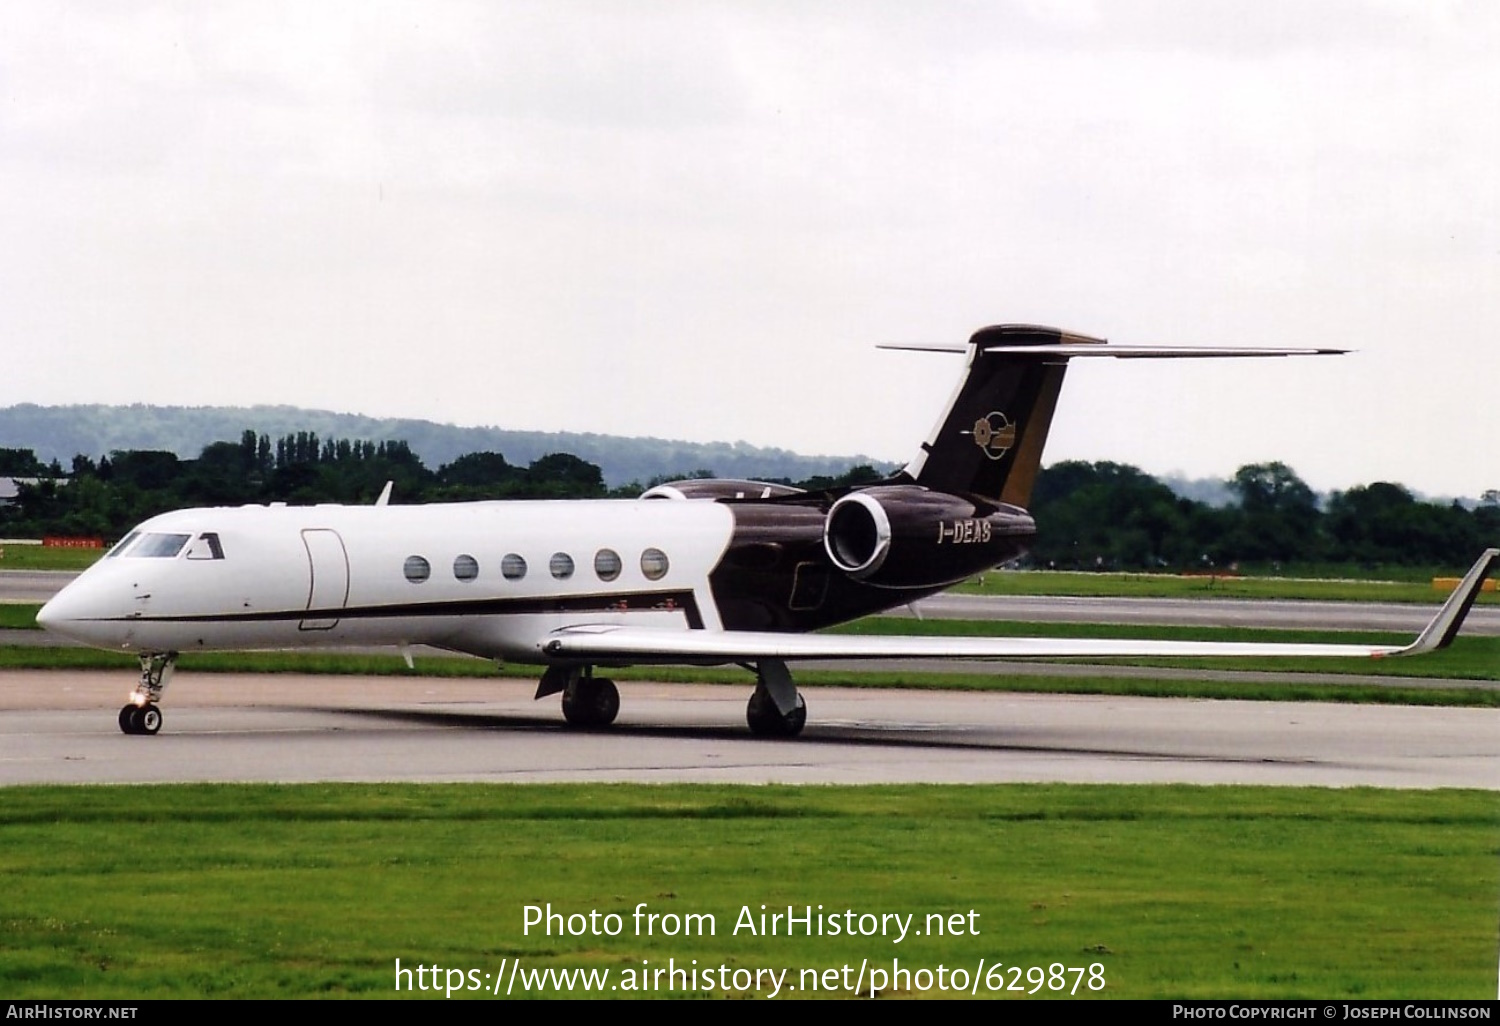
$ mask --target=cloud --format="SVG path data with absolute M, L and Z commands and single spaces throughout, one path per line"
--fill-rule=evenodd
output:
M 1500 128 L 1488 109 L 1500 89 L 1500 12 L 1465 3 L 862 3 L 754 3 L 353 3 L 20 5 L 0 36 L 1 331 L 72 370 L 17 366 L 0 385 L 0 401 L 285 402 L 508 425 L 718 438 L 901 458 L 926 430 L 955 370 L 941 362 L 874 356 L 874 341 L 952 341 L 993 320 L 1050 322 L 1131 342 L 1353 344 L 1366 351 L 1330 370 L 1211 371 L 1205 368 L 1072 375 L 1053 456 L 1129 458 L 1161 470 L 1228 473 L 1239 455 L 1286 460 L 1321 488 L 1387 475 L 1434 492 L 1492 487 L 1444 439 L 1493 431 L 1493 418 L 1452 403 L 1452 382 L 1493 377 L 1496 355 L 1480 341 L 1495 320 Z M 1369 450 L 1398 407 L 1410 428 Z M 209 354 L 243 354 L 236 374 L 215 373 Z

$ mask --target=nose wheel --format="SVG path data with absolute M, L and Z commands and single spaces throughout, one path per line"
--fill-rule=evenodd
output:
M 143 653 L 140 657 L 141 674 L 138 686 L 118 715 L 118 724 L 121 731 L 128 735 L 156 735 L 161 728 L 164 719 L 158 703 L 175 668 L 177 652 L 165 653 Z
M 160 730 L 163 720 L 161 709 L 153 704 L 138 706 L 132 703 L 124 706 L 120 711 L 118 719 L 121 732 L 131 735 L 155 735 Z

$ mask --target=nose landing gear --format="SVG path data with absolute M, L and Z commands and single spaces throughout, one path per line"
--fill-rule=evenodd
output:
M 174 670 L 178 652 L 163 653 L 141 653 L 140 658 L 141 673 L 139 684 L 119 713 L 118 724 L 122 732 L 129 735 L 156 735 L 164 722 L 158 703 Z

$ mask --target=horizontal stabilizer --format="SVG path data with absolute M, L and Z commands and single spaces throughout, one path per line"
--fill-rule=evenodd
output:
M 1187 347 L 1068 345 L 1047 346 L 987 346 L 984 353 L 1037 357 L 1105 357 L 1127 359 L 1216 358 L 1245 358 L 1335 355 L 1346 355 L 1350 350 L 1326 348 L 1277 348 L 1255 347 L 1228 348 L 1218 347 Z
M 1096 343 L 1083 345 L 1064 344 L 1019 346 L 999 345 L 984 346 L 982 351 L 987 354 L 998 354 L 1038 358 L 1104 357 L 1126 359 L 1217 358 L 1247 358 L 1305 356 L 1346 355 L 1353 350 L 1329 348 L 1225 347 L 1180 347 L 1101 345 Z M 968 345 L 927 345 L 881 344 L 876 348 L 895 351 L 936 352 L 961 354 L 969 351 Z

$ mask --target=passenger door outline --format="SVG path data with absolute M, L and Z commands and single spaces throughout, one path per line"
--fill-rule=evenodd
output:
M 302 529 L 301 536 L 308 557 L 309 591 L 306 610 L 325 613 L 346 608 L 350 585 L 350 570 L 347 551 L 340 535 L 334 529 Z M 299 622 L 299 629 L 306 631 L 326 631 L 338 626 L 339 616 L 306 617 Z

